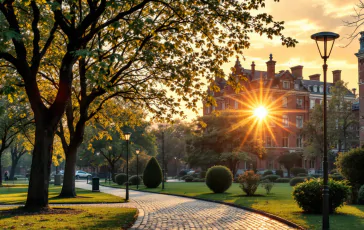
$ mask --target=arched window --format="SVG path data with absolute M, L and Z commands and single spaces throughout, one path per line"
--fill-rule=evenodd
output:
M 313 91 L 316 92 L 317 92 L 317 85 L 314 85 L 313 87 Z
M 321 85 L 319 89 L 320 93 L 323 93 L 323 85 Z

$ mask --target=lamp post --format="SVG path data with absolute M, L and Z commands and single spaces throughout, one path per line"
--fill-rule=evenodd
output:
M 126 201 L 129 200 L 129 176 L 128 163 L 129 147 L 129 142 L 131 134 L 130 132 L 128 132 L 124 133 L 124 134 L 127 145 L 127 149 L 126 162 L 126 173 L 127 177 L 126 190 L 126 194 L 125 199 Z
M 162 135 L 162 175 L 163 173 L 162 180 L 162 190 L 164 190 L 165 186 L 165 169 L 164 154 L 164 126 L 163 124 Z
M 323 125 L 324 141 L 323 170 L 324 177 L 323 196 L 323 204 L 322 229 L 326 230 L 330 228 L 329 223 L 329 198 L 328 175 L 328 158 L 327 147 L 328 149 L 327 142 L 327 66 L 326 62 L 330 55 L 334 45 L 335 39 L 339 38 L 338 34 L 330 32 L 321 32 L 311 35 L 311 39 L 315 40 L 318 49 L 321 57 L 324 61 L 323 69 L 324 77 L 324 99 L 323 107 L 324 105 L 323 121 L 324 119 Z M 318 42 L 323 42 L 323 51 L 321 50 Z M 328 42 L 332 42 L 330 50 L 328 50 Z
M 178 172 L 177 161 L 177 157 L 174 157 L 175 161 L 176 171 L 176 178 L 178 176 Z
M 139 182 L 138 167 L 138 158 L 140 151 L 139 149 L 136 150 L 137 160 L 137 191 L 138 189 Z

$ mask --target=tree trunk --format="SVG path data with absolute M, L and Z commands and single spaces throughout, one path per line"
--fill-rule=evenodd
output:
M 110 169 L 111 177 L 112 177 L 111 179 L 114 183 L 115 181 L 115 165 L 113 164 L 110 165 Z
M 18 163 L 18 159 L 17 159 L 13 161 L 12 162 L 10 173 L 10 177 L 9 178 L 10 180 L 14 180 L 15 170 Z
M 45 121 L 40 121 L 44 124 L 36 126 L 34 149 L 32 156 L 32 161 L 27 199 L 25 207 L 27 209 L 37 209 L 48 208 L 48 191 L 50 172 L 51 165 L 52 159 L 52 154 L 53 142 L 55 133 L 53 127 Z
M 75 176 L 76 170 L 75 170 L 77 154 L 77 146 L 71 145 L 70 145 L 65 155 L 66 155 L 66 158 L 64 176 L 62 190 L 59 196 L 62 197 L 75 197 L 77 196 L 75 186 Z

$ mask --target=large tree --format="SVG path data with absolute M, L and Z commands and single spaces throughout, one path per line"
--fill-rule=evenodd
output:
M 283 22 L 275 22 L 270 14 L 251 12 L 265 6 L 265 0 L 235 1 L 162 1 L 144 0 L 118 1 L 97 0 L 83 1 L 48 1 L 42 4 L 35 0 L 29 1 L 21 1 L 5 0 L 0 3 L 1 20 L 0 35 L 0 60 L 11 67 L 8 76 L 24 85 L 35 119 L 36 126 L 35 143 L 26 208 L 38 208 L 48 206 L 48 180 L 50 169 L 52 145 L 59 122 L 71 97 L 73 87 L 78 86 L 74 83 L 73 68 L 77 60 L 79 72 L 85 71 L 87 58 L 91 59 L 93 71 L 86 75 L 81 72 L 80 77 L 85 77 L 94 84 L 90 88 L 80 79 L 80 121 L 90 116 L 85 115 L 90 102 L 107 93 L 122 91 L 125 99 L 136 98 L 141 94 L 145 97 L 165 98 L 164 103 L 145 103 L 147 108 L 159 116 L 170 115 L 180 111 L 177 103 L 184 100 L 187 108 L 196 109 L 196 105 L 204 91 L 200 89 L 205 79 L 212 81 L 215 76 L 224 76 L 221 65 L 236 53 L 242 53 L 243 48 L 249 48 L 249 34 L 253 32 L 265 34 L 270 38 L 280 36 L 283 45 L 292 46 L 297 42 L 282 35 Z M 45 102 L 40 88 L 39 71 L 47 69 L 48 62 L 44 61 L 47 57 L 52 61 L 52 54 L 63 53 L 59 59 L 57 78 L 52 100 Z M 167 88 L 181 97 L 175 101 L 171 96 L 167 96 Z M 136 96 L 128 97 L 129 88 L 136 92 Z M 84 127 L 75 130 L 75 135 L 84 131 Z M 59 46 L 57 42 L 63 40 L 63 45 Z M 81 143 L 75 143 L 76 149 Z

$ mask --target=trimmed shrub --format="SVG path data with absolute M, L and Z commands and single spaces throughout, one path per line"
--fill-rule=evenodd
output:
M 279 169 L 275 171 L 275 174 L 283 178 L 284 177 L 284 173 L 283 170 Z
M 245 171 L 245 173 L 241 175 L 240 175 L 238 179 L 240 184 L 240 188 L 249 196 L 254 195 L 259 185 L 260 181 L 260 175 L 257 174 L 252 171 Z
M 272 181 L 268 180 L 262 180 L 260 183 L 262 187 L 266 190 L 266 194 L 269 194 L 274 185 L 274 183 Z
M 273 175 L 273 172 L 270 170 L 268 170 L 264 172 L 263 175 L 263 176 L 272 175 Z
M 296 185 L 312 178 L 308 177 L 295 177 L 291 179 L 290 182 L 290 186 L 296 186 Z
M 307 173 L 306 169 L 298 167 L 295 167 L 291 169 L 290 172 L 293 176 L 298 176 L 298 174 L 302 173 L 307 174 Z
M 115 182 L 119 185 L 123 185 L 126 181 L 127 183 L 127 175 L 124 173 L 119 173 L 121 174 L 117 174 L 115 177 Z
M 195 179 L 191 176 L 186 176 L 188 177 L 185 177 L 184 181 L 185 179 L 185 182 L 191 182 Z
M 335 174 L 331 174 L 330 173 L 329 178 L 331 178 L 336 181 L 341 181 L 346 179 L 339 173 L 333 173 Z
M 339 173 L 337 169 L 332 169 L 330 172 L 330 174 L 332 174 Z
M 360 148 L 356 148 L 348 152 L 339 154 L 336 164 L 340 173 L 346 178 L 350 181 L 353 186 L 362 185 L 364 184 L 364 169 L 363 165 L 364 159 L 364 149 Z
M 198 173 L 194 173 L 189 176 L 192 176 L 194 178 L 199 178 L 199 174 Z
M 200 176 L 200 178 L 204 178 L 202 179 L 206 178 L 206 171 L 201 171 Z
M 314 179 L 301 183 L 294 187 L 293 193 L 293 197 L 301 209 L 302 208 L 305 212 L 312 213 L 322 213 L 322 196 L 323 180 L 319 179 Z M 350 188 L 345 181 L 339 181 L 329 180 L 328 187 L 329 185 L 329 212 L 332 213 L 339 207 L 341 207 L 350 194 Z
M 129 184 L 132 185 L 140 185 L 142 181 L 142 178 L 136 175 L 134 175 L 130 177 L 129 180 Z
M 162 180 L 162 171 L 160 166 L 158 162 L 155 157 L 151 157 L 151 158 L 147 164 L 143 174 L 143 182 L 146 187 L 150 188 L 154 188 L 158 187 L 161 184 Z
M 290 178 L 277 178 L 279 179 L 275 180 L 275 183 L 289 183 L 290 182 Z
M 205 182 L 205 178 L 195 178 L 191 181 L 194 182 Z
M 206 184 L 209 188 L 211 190 L 215 193 L 222 193 L 226 191 L 231 185 L 233 180 L 233 176 L 231 172 L 227 167 L 223 166 L 214 166 L 210 168 L 209 168 L 206 175 Z
M 359 190 L 358 195 L 358 203 L 360 204 L 364 204 L 364 185 L 362 185 Z
M 186 177 L 189 177 L 189 175 L 185 175 L 180 178 L 181 180 L 185 180 Z
M 310 177 L 316 178 L 320 178 L 323 176 L 319 174 L 311 174 Z
M 277 175 L 268 175 L 266 176 L 265 176 L 261 179 L 264 180 L 268 180 L 272 182 L 274 182 L 281 177 Z
M 305 173 L 300 173 L 296 176 L 301 177 L 306 177 L 309 176 Z

